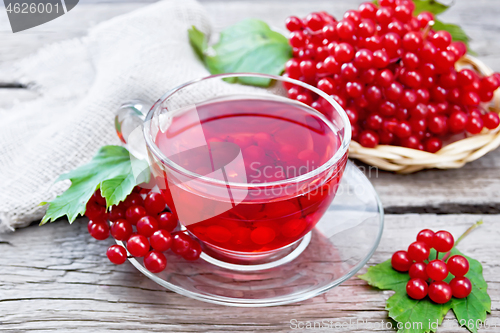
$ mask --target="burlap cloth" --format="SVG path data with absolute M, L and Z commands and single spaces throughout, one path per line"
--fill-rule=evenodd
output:
M 188 41 L 187 29 L 193 24 L 205 33 L 210 33 L 210 22 L 202 6 L 193 0 L 165 0 L 99 24 L 90 30 L 87 36 L 51 45 L 7 68 L 0 68 L 0 75 L 29 85 L 39 93 L 40 97 L 32 101 L 20 103 L 9 109 L 0 109 L 0 231 L 14 230 L 41 219 L 46 209 L 38 204 L 43 201 L 49 201 L 68 187 L 68 181 L 52 185 L 58 176 L 90 160 L 100 147 L 107 144 L 119 144 L 114 128 L 114 116 L 119 105 L 128 100 L 137 98 L 152 102 L 169 89 L 188 80 L 209 74 L 197 58 Z

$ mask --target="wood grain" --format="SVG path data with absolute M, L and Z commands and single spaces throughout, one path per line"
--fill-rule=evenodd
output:
M 249 332 L 256 331 L 283 332 L 292 331 L 289 320 L 312 321 L 332 320 L 339 323 L 366 319 L 367 324 L 337 330 L 341 332 L 373 332 L 377 322 L 391 323 L 384 308 L 386 300 L 392 293 L 377 291 L 356 277 L 322 295 L 306 301 L 290 305 L 268 308 L 245 309 L 213 305 L 190 299 L 162 288 L 134 269 L 129 263 L 119 266 L 112 265 L 105 256 L 105 250 L 113 242 L 109 240 L 98 242 L 88 235 L 84 218 L 70 225 L 63 221 L 40 227 L 34 225 L 14 233 L 0 236 L 0 331 L 61 330 L 65 332 L 75 330 L 86 332 L 101 332 L 114 330 L 127 331 L 136 330 L 162 332 Z M 386 260 L 394 251 L 405 248 L 422 228 L 446 229 L 458 236 L 481 216 L 475 215 L 424 215 L 389 215 L 386 219 L 386 227 L 381 244 L 369 264 L 375 264 Z M 500 326 L 500 259 L 494 250 L 500 236 L 499 215 L 491 215 L 484 218 L 485 224 L 474 232 L 459 245 L 461 251 L 481 261 L 484 266 L 484 273 L 492 300 L 492 314 L 487 318 L 490 325 L 496 324 Z M 438 332 L 467 332 L 450 321 Z M 494 327 L 479 332 L 498 332 Z M 450 320 L 454 317 L 451 312 L 447 316 Z
M 384 309 L 386 300 L 392 293 L 377 291 L 356 277 L 322 295 L 303 302 L 280 307 L 249 309 L 231 308 L 199 302 L 166 290 L 145 277 L 128 264 L 114 266 L 108 262 L 104 252 L 112 240 L 97 242 L 87 235 L 84 219 L 70 226 L 64 221 L 41 227 L 35 225 L 11 234 L 0 235 L 0 331 L 10 332 L 51 330 L 93 332 L 123 331 L 182 332 L 279 332 L 302 331 L 289 326 L 292 319 L 319 323 L 324 320 L 342 323 L 359 320 L 368 322 L 359 326 L 324 331 L 357 332 L 392 331 L 379 323 L 391 324 Z M 379 192 L 387 212 L 404 215 L 388 215 L 381 245 L 369 263 L 374 264 L 384 261 L 396 250 L 405 248 L 421 228 L 446 229 L 457 235 L 482 216 L 486 223 L 460 244 L 461 251 L 482 261 L 492 300 L 492 313 L 487 320 L 491 327 L 478 332 L 498 332 L 500 325 L 500 259 L 496 252 L 500 235 L 500 215 L 482 215 L 500 213 L 500 152 L 496 151 L 460 169 L 444 171 L 430 170 L 404 176 L 375 170 L 361 164 Z M 99 0 L 83 1 L 68 14 L 41 26 L 13 35 L 5 15 L 0 13 L 0 64 L 7 65 L 47 44 L 84 35 L 88 28 L 106 19 L 144 6 L 144 2 Z M 304 16 L 311 11 L 326 10 L 338 16 L 363 1 L 287 0 L 247 1 L 223 1 L 203 0 L 217 31 L 246 17 L 259 17 L 278 29 L 283 29 L 283 21 L 289 14 Z M 456 0 L 453 8 L 442 17 L 444 21 L 459 23 L 472 38 L 471 47 L 479 53 L 479 58 L 500 72 L 500 8 L 496 0 Z M 39 97 L 37 92 L 27 89 L 0 89 L 0 108 L 8 109 L 14 103 Z M 438 332 L 468 332 L 452 321 L 453 315 L 450 311 L 446 318 L 450 320 Z M 480 215 L 456 215 L 456 213 L 476 213 Z M 450 215 L 421 214 L 429 212 Z

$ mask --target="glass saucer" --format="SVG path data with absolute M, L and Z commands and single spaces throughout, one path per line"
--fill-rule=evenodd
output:
M 348 161 L 337 195 L 325 214 L 315 227 L 296 247 L 287 257 L 280 259 L 283 263 L 276 267 L 250 271 L 236 267 L 229 269 L 218 266 L 216 260 L 205 255 L 193 262 L 186 261 L 170 251 L 166 251 L 167 261 L 167 269 L 159 274 L 150 273 L 142 264 L 142 259 L 138 260 L 134 258 L 129 259 L 132 264 L 145 275 L 162 286 L 180 294 L 202 301 L 230 306 L 251 307 L 274 306 L 306 300 L 325 292 L 350 278 L 365 265 L 379 244 L 383 229 L 383 208 L 373 186 L 363 173 Z

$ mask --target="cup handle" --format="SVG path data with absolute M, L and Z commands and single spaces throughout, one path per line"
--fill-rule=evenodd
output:
M 143 134 L 144 121 L 147 113 L 150 109 L 152 105 L 141 100 L 132 100 L 121 105 L 116 114 L 115 119 L 115 129 L 118 136 L 132 155 L 139 159 L 147 159 L 147 152 L 146 145 Z

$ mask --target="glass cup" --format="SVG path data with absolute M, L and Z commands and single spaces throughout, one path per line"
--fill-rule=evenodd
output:
M 295 258 L 306 246 L 310 239 L 310 233 L 334 198 L 346 164 L 348 149 L 351 137 L 351 127 L 345 111 L 329 96 L 311 85 L 285 77 L 251 73 L 234 73 L 215 75 L 190 81 L 169 91 L 149 108 L 145 102 L 135 101 L 124 104 L 118 112 L 115 122 L 118 135 L 136 157 L 148 159 L 153 178 L 149 186 L 160 190 L 170 209 L 178 218 L 182 229 L 199 241 L 204 252 L 203 258 L 222 267 L 233 267 L 241 265 L 269 268 L 284 262 L 283 258 Z M 247 153 L 233 138 L 221 139 L 212 137 L 215 133 L 207 133 L 208 120 L 212 111 L 208 106 L 228 101 L 242 107 L 249 106 L 248 112 L 270 117 L 287 117 L 291 107 L 299 106 L 304 113 L 300 115 L 308 125 L 306 131 L 319 131 L 335 139 L 337 144 L 327 157 L 323 156 L 319 165 L 309 167 L 286 178 L 250 179 Z M 293 87 L 310 97 L 307 102 L 315 108 L 287 97 L 287 91 Z M 260 124 L 245 124 L 245 117 L 235 118 L 235 128 L 251 128 Z M 265 110 L 255 107 L 255 100 L 279 106 Z M 259 88 L 230 82 L 266 84 L 268 80 L 272 84 L 267 88 Z M 272 154 L 274 149 L 279 150 L 279 143 L 272 141 L 266 153 Z M 254 140 L 253 144 L 258 146 L 262 143 Z M 174 137 L 177 141 L 167 141 Z

